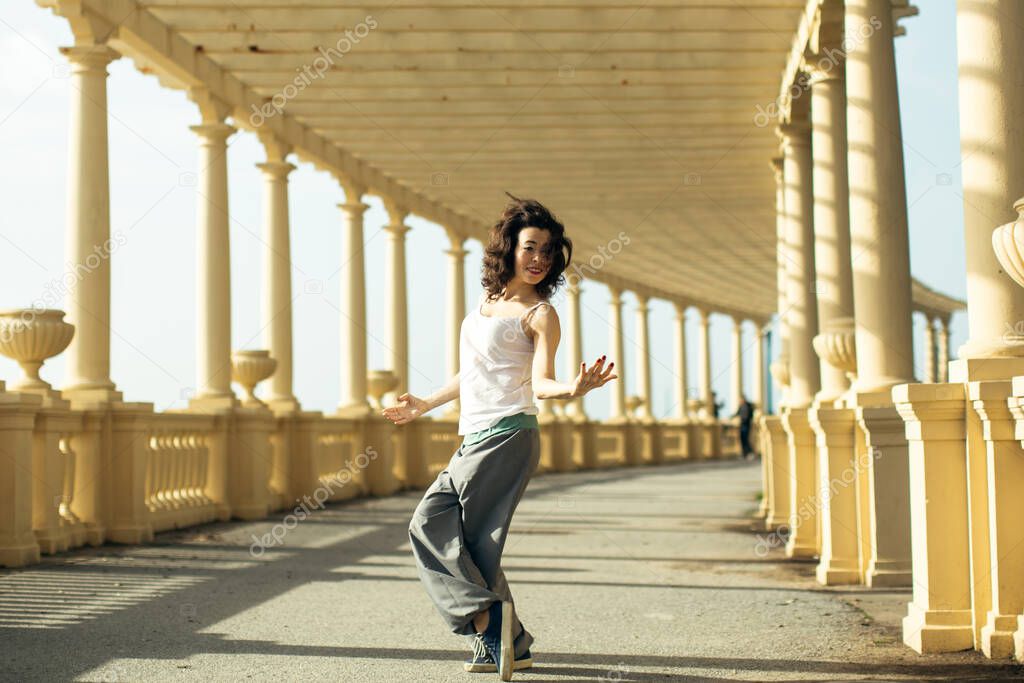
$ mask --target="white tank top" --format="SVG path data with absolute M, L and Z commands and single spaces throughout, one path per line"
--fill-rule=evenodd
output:
M 529 312 L 548 302 L 541 301 L 517 316 L 484 316 L 480 311 L 486 295 L 481 294 L 475 307 L 463 320 L 460 333 L 460 397 L 461 409 L 458 434 L 463 435 L 491 427 L 503 417 L 520 413 L 537 414 L 532 388 L 532 366 L 534 343 L 525 330 L 522 322 Z

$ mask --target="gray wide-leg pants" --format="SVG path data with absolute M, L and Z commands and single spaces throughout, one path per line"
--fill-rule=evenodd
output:
M 497 433 L 469 446 L 460 446 L 445 469 L 439 473 L 414 512 L 409 528 L 409 535 L 420 578 L 429 596 L 453 632 L 462 635 L 474 635 L 472 618 L 496 600 L 513 601 L 500 561 L 513 514 L 539 461 L 540 453 L 539 429 L 523 428 Z M 515 655 L 520 656 L 531 646 L 533 638 L 520 623 L 514 623 Z

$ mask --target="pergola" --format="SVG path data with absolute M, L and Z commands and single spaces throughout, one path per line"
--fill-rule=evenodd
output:
M 198 322 L 197 394 L 184 416 L 123 403 L 110 376 L 110 278 L 104 266 L 72 286 L 67 315 L 76 325 L 63 393 L 37 385 L 0 395 L 0 409 L 58 412 L 63 422 L 20 422 L 21 459 L 35 442 L 52 456 L 37 477 L 64 482 L 59 443 L 85 452 L 83 471 L 95 474 L 111 448 L 138 449 L 118 469 L 115 502 L 90 489 L 60 504 L 10 498 L 11 537 L 39 540 L 0 548 L 0 559 L 28 562 L 45 550 L 105 537 L 137 543 L 159 529 L 219 517 L 258 517 L 335 476 L 327 468 L 362 443 L 378 444 L 383 455 L 363 473 L 362 490 L 383 496 L 405 486 L 425 486 L 457 439 L 443 419 L 395 433 L 369 408 L 362 220 L 366 193 L 381 196 L 389 217 L 387 306 L 397 391 L 405 389 L 408 361 L 404 220 L 412 213 L 440 224 L 449 234 L 446 329 L 449 374 L 459 371 L 458 330 L 465 313 L 463 244 L 485 237 L 503 190 L 543 200 L 566 222 L 577 246 L 565 325 L 569 368 L 578 368 L 581 355 L 579 280 L 601 281 L 611 290 L 610 357 L 623 357 L 622 292 L 637 294 L 637 405 L 628 406 L 618 381 L 608 421 L 590 421 L 578 401 L 544 412 L 544 467 L 555 470 L 716 457 L 736 449 L 711 415 L 709 314 L 732 316 L 732 393 L 742 392 L 741 325 L 755 323 L 754 399 L 764 405 L 764 332 L 778 313 L 779 355 L 771 369 L 784 394 L 780 414 L 760 416 L 764 493 L 760 514 L 769 530 L 787 526 L 786 555 L 817 559 L 820 583 L 914 587 L 903 640 L 920 652 L 979 648 L 993 658 L 1024 650 L 1024 554 L 1020 553 L 1020 434 L 1024 434 L 1024 289 L 1024 242 L 1012 222 L 996 229 L 1024 186 L 1018 136 L 1005 122 L 1024 119 L 1024 96 L 1014 78 L 1024 67 L 1011 27 L 1024 25 L 1024 6 L 1016 0 L 974 0 L 957 4 L 970 339 L 949 363 L 948 317 L 964 304 L 914 281 L 910 274 L 904 169 L 893 41 L 901 18 L 917 12 L 904 0 L 657 0 L 637 6 L 598 0 L 457 3 L 450 0 L 406 0 L 353 7 L 320 0 L 36 0 L 68 20 L 74 33 L 69 188 L 68 256 L 80 263 L 110 237 L 106 126 L 106 65 L 124 55 L 168 87 L 185 90 L 199 109 Z M 292 386 L 288 180 L 292 155 L 334 175 L 342 190 L 342 403 L 332 416 L 303 412 Z M 262 358 L 231 357 L 226 139 L 241 129 L 255 133 L 264 145 L 265 337 L 277 371 Z M 675 304 L 675 411 L 660 420 L 651 414 L 647 301 L 654 296 Z M 687 404 L 685 315 L 692 307 L 699 315 L 699 412 Z M 915 309 L 927 317 L 925 383 L 914 383 L 911 319 Z M 251 395 L 240 406 L 230 386 L 234 374 L 271 380 L 265 403 Z M 386 387 L 377 377 L 369 392 L 379 398 Z

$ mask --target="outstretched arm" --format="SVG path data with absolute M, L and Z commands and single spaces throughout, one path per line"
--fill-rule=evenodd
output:
M 552 306 L 544 306 L 530 319 L 529 326 L 533 333 L 534 345 L 534 354 L 532 368 L 532 384 L 535 397 L 539 399 L 567 399 L 581 397 L 592 389 L 599 387 L 618 376 L 611 374 L 614 362 L 604 368 L 605 356 L 600 357 L 590 368 L 581 362 L 578 375 L 571 383 L 563 383 L 556 381 L 554 368 L 556 351 L 560 338 L 560 325 L 558 316 Z
M 396 424 L 405 424 L 435 408 L 459 397 L 460 393 L 460 373 L 456 373 L 445 385 L 424 399 L 420 398 L 408 393 L 404 393 L 398 397 L 398 403 L 382 410 L 381 414 L 391 420 Z

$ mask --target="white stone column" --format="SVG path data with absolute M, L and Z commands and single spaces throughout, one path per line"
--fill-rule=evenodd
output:
M 263 214 L 263 239 L 264 245 L 262 303 L 262 313 L 264 345 L 276 362 L 276 368 L 269 380 L 269 392 L 265 401 L 276 410 L 297 411 L 300 407 L 293 390 L 293 324 L 291 279 L 292 275 L 288 189 L 288 176 L 296 167 L 284 160 L 291 150 L 272 138 L 262 137 L 268 161 L 257 165 L 264 177 Z
M 845 33 L 861 38 L 850 42 L 846 66 L 847 91 L 848 169 L 850 184 L 850 224 L 856 330 L 857 392 L 875 392 L 889 389 L 896 384 L 913 381 L 911 287 L 903 149 L 894 55 L 892 6 L 889 0 L 846 0 Z
M 674 396 L 675 408 L 672 415 L 678 419 L 684 419 L 689 416 L 688 405 L 688 382 L 686 342 L 686 305 L 675 301 L 674 348 L 674 353 L 676 369 L 676 380 L 674 386 Z
M 608 285 L 610 300 L 609 306 L 610 336 L 610 361 L 618 363 L 617 369 L 618 380 L 612 382 L 609 417 L 614 420 L 622 420 L 625 416 L 625 391 L 624 350 L 622 316 L 622 291 L 619 287 Z
M 447 294 L 447 305 L 445 310 L 446 322 L 446 360 L 447 378 L 452 377 L 460 371 L 460 340 L 461 326 L 466 314 L 465 279 L 465 257 L 468 252 L 463 246 L 466 238 L 449 230 L 447 234 L 450 242 L 450 248 L 444 251 L 448 257 L 446 290 Z M 446 414 L 450 416 L 460 413 L 460 399 L 456 399 L 450 403 Z
M 338 415 L 357 417 L 368 414 L 367 385 L 366 301 L 364 259 L 363 218 L 368 206 L 360 200 L 365 191 L 361 186 L 343 183 L 346 201 L 338 206 L 342 209 L 341 297 L 341 388 Z
M 757 403 L 756 407 L 762 414 L 767 412 L 767 399 L 765 375 L 764 371 L 765 365 L 765 349 L 764 338 L 767 332 L 764 324 L 754 320 L 755 328 L 754 340 L 755 344 L 753 356 L 754 360 L 754 365 L 752 369 L 752 395 L 751 400 Z
M 732 316 L 731 351 L 731 395 L 732 407 L 731 414 L 738 410 L 741 396 L 743 395 L 743 362 L 742 331 L 742 319 L 737 316 Z
M 571 282 L 566 286 L 568 322 L 565 329 L 566 335 L 566 355 L 567 377 L 571 379 L 576 377 L 579 372 L 580 365 L 583 361 L 581 306 L 581 285 L 578 278 L 575 282 Z M 566 405 L 566 414 L 572 418 L 585 419 L 586 416 L 582 397 L 569 401 Z
M 205 123 L 190 127 L 200 139 L 197 190 L 197 277 L 196 298 L 197 320 L 197 383 L 195 399 L 199 401 L 215 400 L 233 404 L 234 394 L 231 385 L 231 311 L 229 213 L 227 169 L 227 140 L 237 129 L 224 123 L 223 119 L 212 120 L 204 114 Z
M 712 416 L 713 406 L 711 379 L 710 338 L 709 319 L 709 310 L 702 308 L 697 308 L 699 329 L 698 346 L 698 377 L 700 397 L 702 404 L 702 417 L 708 417 Z
M 923 338 L 924 354 L 924 383 L 934 383 L 937 381 L 936 352 L 935 320 L 925 313 L 925 322 Z
M 949 364 L 950 360 L 949 347 L 949 319 L 940 317 L 938 320 L 939 325 L 938 334 L 938 382 L 945 383 L 949 381 Z
M 384 204 L 389 217 L 389 223 L 384 229 L 388 235 L 386 276 L 388 304 L 390 315 L 389 341 L 392 360 L 392 369 L 398 378 L 398 384 L 394 392 L 395 399 L 409 389 L 407 276 L 406 261 L 405 235 L 411 229 L 403 223 L 410 212 L 385 197 Z
M 776 185 L 777 282 L 778 344 L 778 359 L 772 367 L 772 373 L 779 387 L 776 406 L 781 407 L 787 404 L 789 356 L 789 330 L 787 321 L 788 297 L 788 278 L 787 271 L 788 251 L 787 236 L 788 220 L 785 203 L 786 197 L 784 173 L 784 157 L 780 156 L 772 159 L 772 167 Z
M 1024 156 L 1020 155 L 1024 134 L 1019 124 L 1024 114 L 1024 91 L 1020 87 L 1019 76 L 1024 70 L 1024 55 L 1021 51 L 1020 25 L 1024 25 L 1024 4 L 1011 0 L 979 0 L 957 3 L 957 53 L 959 69 L 959 102 L 964 210 L 968 339 L 957 354 L 962 358 L 1024 356 L 1024 338 L 1017 329 L 1018 322 L 1024 319 L 1024 291 L 1007 276 L 993 252 L 991 235 L 995 228 L 1016 218 L 1013 205 L 1024 193 Z
M 803 408 L 809 406 L 820 387 L 819 361 L 813 347 L 813 339 L 818 331 L 815 283 L 812 169 L 810 130 L 806 124 L 790 123 L 780 127 L 784 157 L 785 201 L 787 221 L 786 234 L 787 254 L 786 264 L 787 282 L 787 297 L 786 319 L 789 336 L 790 377 L 788 403 L 792 407 Z
M 110 227 L 106 66 L 120 54 L 105 46 L 77 46 L 61 49 L 71 63 L 71 104 L 68 146 L 66 257 L 75 271 L 66 296 L 67 321 L 75 326 L 75 334 L 66 352 L 66 377 L 64 390 L 73 397 L 106 402 L 121 400 L 121 395 L 110 378 L 110 333 L 111 317 L 110 256 L 111 246 Z
M 819 333 L 824 338 L 831 335 L 833 341 L 840 335 L 848 336 L 854 329 L 854 315 L 849 216 L 849 186 L 847 169 L 846 98 L 845 65 L 827 61 L 834 66 L 827 70 L 815 70 L 810 76 L 813 162 L 813 212 L 815 285 Z M 831 404 L 850 388 L 847 373 L 821 357 L 819 361 L 820 390 L 814 399 L 821 405 Z M 835 49 L 839 48 L 838 31 L 830 32 L 822 29 Z
M 652 399 L 650 361 L 649 322 L 648 318 L 649 308 L 649 297 L 637 292 L 636 326 L 637 342 L 636 346 L 637 362 L 636 366 L 637 376 L 637 394 L 644 400 L 637 410 L 637 417 L 645 420 L 652 419 L 653 411 L 651 404 Z

